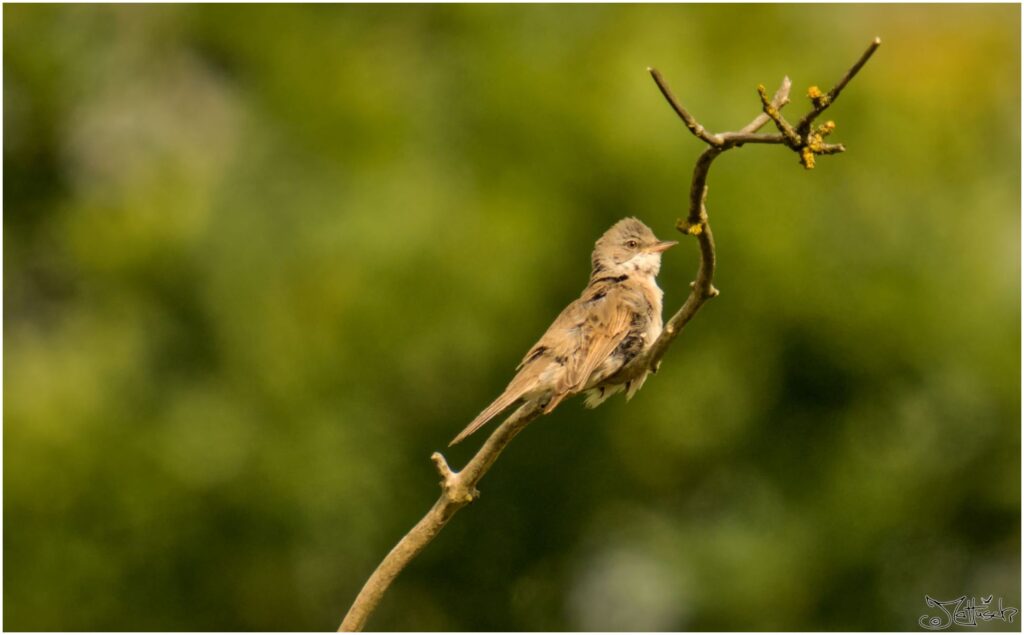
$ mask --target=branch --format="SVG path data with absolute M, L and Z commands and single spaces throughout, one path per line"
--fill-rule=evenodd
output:
M 716 261 L 715 245 L 706 209 L 708 172 L 715 158 L 727 150 L 749 143 L 784 145 L 798 153 L 802 164 L 808 169 L 814 167 L 814 156 L 845 151 L 841 144 L 826 144 L 823 140 L 836 126 L 829 122 L 811 131 L 812 121 L 833 103 L 841 91 L 867 61 L 881 43 L 877 37 L 867 50 L 827 95 L 823 95 L 813 87 L 809 92 L 814 107 L 794 129 L 782 118 L 781 110 L 789 101 L 791 82 L 786 77 L 772 99 L 768 100 L 763 87 L 759 87 L 763 111 L 748 124 L 735 132 L 709 133 L 678 101 L 659 72 L 652 68 L 648 69 L 665 98 L 692 134 L 709 146 L 699 157 L 693 170 L 687 218 L 677 221 L 677 230 L 697 238 L 700 250 L 700 260 L 696 277 L 686 301 L 667 323 L 661 334 L 648 350 L 608 381 L 623 382 L 657 370 L 668 347 L 707 300 L 719 294 L 712 283 Z M 435 452 L 431 457 L 441 477 L 441 495 L 424 517 L 391 550 L 366 582 L 344 618 L 338 631 L 358 631 L 363 629 L 387 590 L 401 571 L 434 539 L 456 512 L 479 497 L 477 485 L 512 439 L 543 412 L 534 403 L 528 402 L 513 413 L 488 437 L 480 449 L 461 471 L 453 471 L 441 453 Z M 765 134 L 757 131 L 772 120 L 780 130 L 780 134 Z
M 856 75 L 872 56 L 881 44 L 881 39 L 876 37 L 858 60 L 843 76 L 827 95 L 822 95 L 815 85 L 807 92 L 814 106 L 813 110 L 798 122 L 797 129 L 802 134 L 806 134 L 814 120 L 837 99 L 840 93 L 845 87 Z
M 762 104 L 762 108 L 765 115 L 774 122 L 778 130 L 785 138 L 786 143 L 791 146 L 799 145 L 800 138 L 790 124 L 785 119 L 782 115 L 780 108 L 770 101 L 767 96 L 764 85 L 760 84 L 757 88 Z
M 437 535 L 456 512 L 480 496 L 476 486 L 511 440 L 532 421 L 542 414 L 542 410 L 529 403 L 516 410 L 489 436 L 480 449 L 460 472 L 453 471 L 441 453 L 435 452 L 431 457 L 441 477 L 441 495 L 424 517 L 409 531 L 387 555 L 364 585 L 340 625 L 338 632 L 362 631 L 367 621 L 396 577 Z
M 720 294 L 712 283 L 716 261 L 715 245 L 706 210 L 708 172 L 714 159 L 727 150 L 749 143 L 775 144 L 787 146 L 799 154 L 801 163 L 808 169 L 813 168 L 815 155 L 827 155 L 846 151 L 842 144 L 827 144 L 822 140 L 835 129 L 835 123 L 829 122 L 811 132 L 810 123 L 833 103 L 841 91 L 864 65 L 882 42 L 876 37 L 862 56 L 847 72 L 827 96 L 813 103 L 813 110 L 802 118 L 794 130 L 782 117 L 781 109 L 789 100 L 790 80 L 786 77 L 771 101 L 767 100 L 763 87 L 759 87 L 763 113 L 737 132 L 728 132 L 715 135 L 695 135 L 709 146 L 698 158 L 692 177 L 687 219 L 677 221 L 677 230 L 697 238 L 700 251 L 700 260 L 697 275 L 686 301 L 666 324 L 661 334 L 648 350 L 616 376 L 616 380 L 627 381 L 649 372 L 656 372 L 666 351 L 685 326 L 707 300 Z M 676 101 L 662 76 L 654 69 L 649 69 L 650 74 L 677 113 L 686 112 Z M 770 121 L 775 121 L 780 130 L 787 128 L 799 137 L 794 141 L 788 131 L 777 134 L 761 134 L 756 132 Z M 699 124 L 683 119 L 691 131 L 691 124 Z M 714 137 L 715 142 L 707 141 L 706 136 Z
M 698 123 L 695 119 L 677 100 L 672 93 L 667 84 L 662 78 L 659 71 L 648 66 L 648 72 L 654 76 L 656 82 L 663 95 L 692 133 L 696 136 L 712 146 L 718 146 L 722 145 L 722 140 L 715 135 L 709 134 L 703 126 Z

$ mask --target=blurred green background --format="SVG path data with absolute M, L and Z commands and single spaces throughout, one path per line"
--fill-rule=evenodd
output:
M 692 165 L 701 149 L 666 104 L 644 69 L 656 65 L 701 123 L 715 130 L 736 129 L 759 112 L 755 85 L 794 79 L 793 119 L 807 108 L 807 86 L 830 87 L 878 34 L 884 45 L 829 113 L 848 152 L 805 172 L 789 150 L 752 146 L 722 156 L 711 173 L 709 207 L 719 246 L 721 297 L 705 306 L 637 397 L 587 412 L 573 399 L 519 436 L 481 485 L 483 492 L 398 579 L 369 625 L 382 630 L 916 629 L 925 596 L 994 595 L 1020 608 L 1020 8 L 1016 6 L 4 6 L 4 51 L 4 627 L 17 630 L 333 629 L 376 563 L 435 500 L 438 480 L 429 459 L 502 389 L 523 353 L 586 282 L 592 243 L 615 219 L 636 214 L 667 239 L 684 208 Z M 668 313 L 681 304 L 697 263 L 695 243 L 668 253 L 661 278 Z M 447 454 L 460 466 L 483 439 L 475 437 Z

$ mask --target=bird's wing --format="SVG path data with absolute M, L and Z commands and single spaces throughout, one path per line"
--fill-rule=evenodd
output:
M 589 301 L 581 298 L 584 310 L 579 329 L 579 349 L 570 359 L 565 380 L 568 394 L 582 390 L 593 373 L 601 363 L 605 361 L 628 334 L 634 314 L 630 301 L 620 287 L 612 286 L 597 298 Z
M 580 301 L 576 301 L 568 306 L 557 318 L 537 343 L 529 351 L 517 367 L 517 372 L 504 391 L 450 442 L 449 446 L 455 445 L 473 433 L 493 418 L 520 400 L 523 396 L 536 388 L 539 384 L 541 375 L 557 358 L 556 348 L 565 348 L 565 335 L 558 335 L 566 331 L 566 325 L 571 323 L 573 307 Z
M 554 358 L 568 358 L 579 348 L 581 333 L 578 328 L 586 319 L 588 299 L 595 297 L 604 297 L 605 291 L 587 293 L 593 290 L 589 285 L 580 297 L 572 302 L 559 314 L 541 337 L 522 359 L 516 369 L 521 370 L 532 362 L 547 356 Z
M 556 373 L 543 381 L 552 381 L 551 396 L 544 409 L 547 414 L 564 398 L 582 389 L 593 371 L 612 353 L 628 332 L 633 313 L 625 296 L 618 287 L 611 285 L 597 287 L 589 286 L 581 297 L 566 307 L 536 344 L 532 347 L 517 367 L 518 372 L 501 395 L 478 415 L 449 445 L 456 444 L 480 428 L 490 420 L 537 388 L 541 381 L 541 376 L 555 364 L 564 366 L 565 370 L 560 376 Z

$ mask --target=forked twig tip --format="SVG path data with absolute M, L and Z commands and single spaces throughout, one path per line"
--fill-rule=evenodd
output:
M 446 460 L 440 452 L 434 452 L 430 458 L 434 463 L 438 472 L 442 478 L 446 481 L 453 475 L 452 471 Z

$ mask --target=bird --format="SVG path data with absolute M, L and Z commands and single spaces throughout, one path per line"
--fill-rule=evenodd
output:
M 662 331 L 662 292 L 656 281 L 663 253 L 679 242 L 659 240 L 648 226 L 633 216 L 618 221 L 597 240 L 592 254 L 590 279 L 582 294 L 562 311 L 535 345 L 531 347 L 517 367 L 517 372 L 504 391 L 449 443 L 449 447 L 457 444 L 514 404 L 529 404 L 547 414 L 568 397 L 585 392 L 585 407 L 595 408 L 611 396 L 625 390 L 627 401 L 642 387 L 648 373 L 624 383 L 617 382 L 615 375 L 652 345 Z

